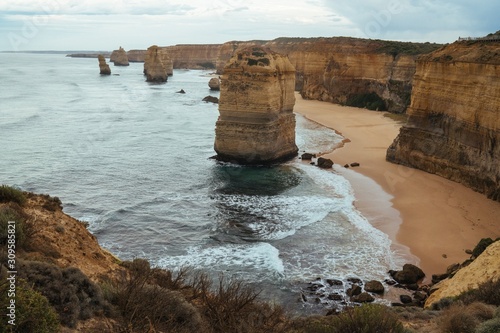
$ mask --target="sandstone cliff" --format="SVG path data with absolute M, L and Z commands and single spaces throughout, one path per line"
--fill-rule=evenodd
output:
M 339 37 L 333 38 L 279 38 L 271 41 L 229 42 L 222 45 L 217 62 L 217 69 L 220 74 L 225 64 L 235 51 L 248 45 L 258 43 L 279 53 L 286 54 L 296 70 L 296 90 L 300 91 L 304 98 L 390 111 L 399 113 L 404 112 L 410 100 L 412 81 L 415 70 L 415 60 L 418 54 L 424 53 L 436 49 L 437 45 L 427 43 L 423 44 L 396 42 Z
M 111 73 L 111 71 L 109 65 L 107 64 L 105 59 L 103 55 L 98 55 L 98 60 L 99 64 L 100 74 L 105 75 L 110 75 Z
M 389 161 L 424 170 L 461 183 L 500 202 L 500 46 L 500 42 L 473 41 L 475 42 L 457 42 L 418 59 L 411 104 L 408 110 L 409 117 L 408 124 L 402 128 L 399 135 L 388 150 L 387 157 Z
M 443 298 L 456 296 L 471 289 L 475 289 L 481 284 L 490 281 L 497 281 L 500 277 L 500 241 L 497 241 L 492 244 L 468 266 L 461 269 L 451 278 L 442 281 L 434 287 L 438 289 L 432 293 L 426 301 L 425 306 L 429 307 Z
M 173 68 L 181 69 L 185 68 L 194 69 L 214 69 L 221 44 L 200 44 L 196 45 L 192 44 L 180 44 L 178 45 L 163 47 L 169 54 L 173 61 Z
M 169 56 L 164 52 L 158 47 L 158 46 L 154 45 L 149 47 L 145 58 L 144 69 L 144 73 L 146 76 L 148 82 L 166 82 L 168 77 L 171 63 Z
M 127 50 L 127 55 L 129 62 L 144 62 L 147 51 L 145 50 L 129 50 L 128 52 Z
M 271 163 L 288 159 L 296 155 L 298 150 L 295 144 L 295 117 L 293 110 L 295 99 L 294 93 L 295 77 L 294 69 L 289 60 L 285 57 L 265 48 L 254 46 L 238 51 L 235 56 L 230 59 L 224 69 L 224 74 L 221 79 L 221 89 L 219 107 L 220 116 L 216 124 L 216 137 L 214 147 L 219 160 L 228 161 L 234 161 L 245 164 L 260 164 Z
M 113 62 L 115 66 L 129 66 L 129 62 L 127 52 L 120 46 L 119 50 L 114 50 L 111 55 L 110 58 L 110 62 Z

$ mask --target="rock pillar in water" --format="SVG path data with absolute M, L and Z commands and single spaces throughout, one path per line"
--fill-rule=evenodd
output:
M 110 75 L 111 73 L 111 71 L 109 65 L 107 64 L 105 59 L 103 55 L 98 55 L 98 59 L 99 63 L 100 74 L 105 75 Z
M 166 82 L 168 77 L 167 72 L 162 61 L 161 56 L 161 52 L 159 48 L 155 45 L 149 48 L 146 56 L 144 68 L 145 73 L 147 78 L 146 82 Z
M 167 50 L 163 48 L 154 45 L 149 47 L 146 53 L 144 61 L 144 69 L 143 73 L 148 77 L 148 72 L 153 71 L 154 73 L 155 69 L 153 68 L 150 70 L 151 67 L 155 66 L 155 61 L 158 62 L 158 58 L 161 63 L 162 63 L 162 67 L 168 77 L 173 75 L 173 62 Z
M 115 66 L 129 66 L 129 63 L 128 56 L 125 50 L 120 46 L 121 47 L 117 50 L 113 51 L 111 57 L 110 56 L 110 61 L 113 61 Z
M 286 56 L 274 52 L 269 49 L 255 46 L 244 49 L 236 53 L 225 66 L 221 81 L 219 109 L 220 116 L 216 124 L 216 135 L 214 147 L 218 160 L 237 162 L 243 164 L 268 164 L 287 160 L 297 155 L 298 150 L 295 141 L 295 116 L 293 112 L 294 103 L 295 69 Z

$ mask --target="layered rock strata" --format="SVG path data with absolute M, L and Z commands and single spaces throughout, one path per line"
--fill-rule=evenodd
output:
M 173 75 L 173 63 L 171 58 L 168 52 L 163 48 L 158 47 L 157 45 L 152 45 L 154 46 L 149 47 L 147 52 L 145 56 L 144 65 L 144 69 L 143 73 L 147 76 L 149 82 L 149 76 L 153 76 L 157 73 L 164 72 L 167 77 Z M 161 62 L 162 70 L 158 67 Z M 160 82 L 168 81 L 166 79 Z
M 220 116 L 216 124 L 216 135 L 214 147 L 219 160 L 226 161 L 233 161 L 244 164 L 267 164 L 286 160 L 296 156 L 298 150 L 295 141 L 295 116 L 293 112 L 294 102 L 295 71 L 288 58 L 265 48 L 254 46 L 239 51 L 227 64 L 224 69 L 224 74 L 221 79 L 221 89 L 219 105 Z
M 103 55 L 98 55 L 98 59 L 100 72 L 101 75 L 110 75 L 111 73 L 111 71 L 109 65 L 107 64 L 105 59 Z
M 492 199 L 500 201 L 500 59 L 500 42 L 457 42 L 420 58 L 417 63 L 417 68 L 414 82 L 411 105 L 408 110 L 409 120 L 387 152 L 387 160 L 420 169 L 461 183 L 475 190 L 485 194 Z
M 148 52 L 146 56 L 146 60 L 144 64 L 144 73 L 147 78 L 146 82 L 166 82 L 168 78 L 168 75 L 165 64 L 163 62 L 164 55 L 163 54 L 156 45 L 154 45 L 148 48 Z
M 276 52 L 287 55 L 296 70 L 296 88 L 304 98 L 313 99 L 348 105 L 369 107 L 373 104 L 373 109 L 384 109 L 398 113 L 404 112 L 410 101 L 412 79 L 415 72 L 417 55 L 434 50 L 439 46 L 433 44 L 392 42 L 386 41 L 339 37 L 332 38 L 280 38 L 270 41 L 259 41 L 260 45 L 267 47 Z M 239 42 L 234 41 L 223 44 L 217 62 L 218 73 L 222 73 L 225 64 L 232 55 L 238 50 L 256 42 Z M 378 104 L 372 103 L 369 99 L 374 97 Z
M 110 62 L 113 62 L 115 66 L 129 66 L 129 62 L 127 52 L 120 46 L 119 50 L 114 50 L 111 55 L 110 58 Z

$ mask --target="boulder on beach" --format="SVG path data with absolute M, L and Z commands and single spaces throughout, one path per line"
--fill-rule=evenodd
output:
M 334 164 L 332 160 L 331 159 L 327 159 L 322 157 L 319 157 L 317 161 L 317 166 L 321 168 L 328 169 L 328 168 L 332 168 L 333 164 Z
M 220 89 L 220 80 L 217 78 L 211 78 L 208 84 L 210 89 L 210 90 L 219 91 Z
M 414 265 L 410 264 L 406 264 L 403 266 L 403 270 L 397 271 L 391 271 L 389 272 L 392 277 L 399 283 L 404 284 L 414 284 L 425 277 L 425 273 L 418 267 Z
M 366 283 L 364 287 L 365 291 L 379 294 L 383 294 L 385 290 L 384 286 L 383 285 L 380 281 L 373 280 L 366 282 Z
M 308 153 L 304 153 L 301 155 L 301 159 L 304 160 L 311 160 L 311 159 L 316 157 L 316 155 L 314 154 Z

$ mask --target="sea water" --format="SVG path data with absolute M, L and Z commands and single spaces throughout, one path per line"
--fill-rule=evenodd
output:
M 296 301 L 302 285 L 319 277 L 345 280 L 349 277 L 383 280 L 387 271 L 401 265 L 401 258 L 392 252 L 388 237 L 370 224 L 354 206 L 354 196 L 349 182 L 333 170 L 322 170 L 298 159 L 272 167 L 248 167 L 213 161 L 214 126 L 218 116 L 217 105 L 201 101 L 207 95 L 219 96 L 208 88 L 211 72 L 196 70 L 176 70 L 164 85 L 146 83 L 140 62 L 126 67 L 111 67 L 113 76 L 100 76 L 97 59 L 68 58 L 63 55 L 0 53 L 0 182 L 29 191 L 57 196 L 62 200 L 65 213 L 89 223 L 89 229 L 103 246 L 122 259 L 146 258 L 156 265 L 174 270 L 184 267 L 203 270 L 213 276 L 222 275 L 242 279 L 262 290 L 267 299 L 300 307 L 308 307 Z M 297 115 L 296 141 L 301 152 L 330 152 L 343 139 L 333 131 Z

